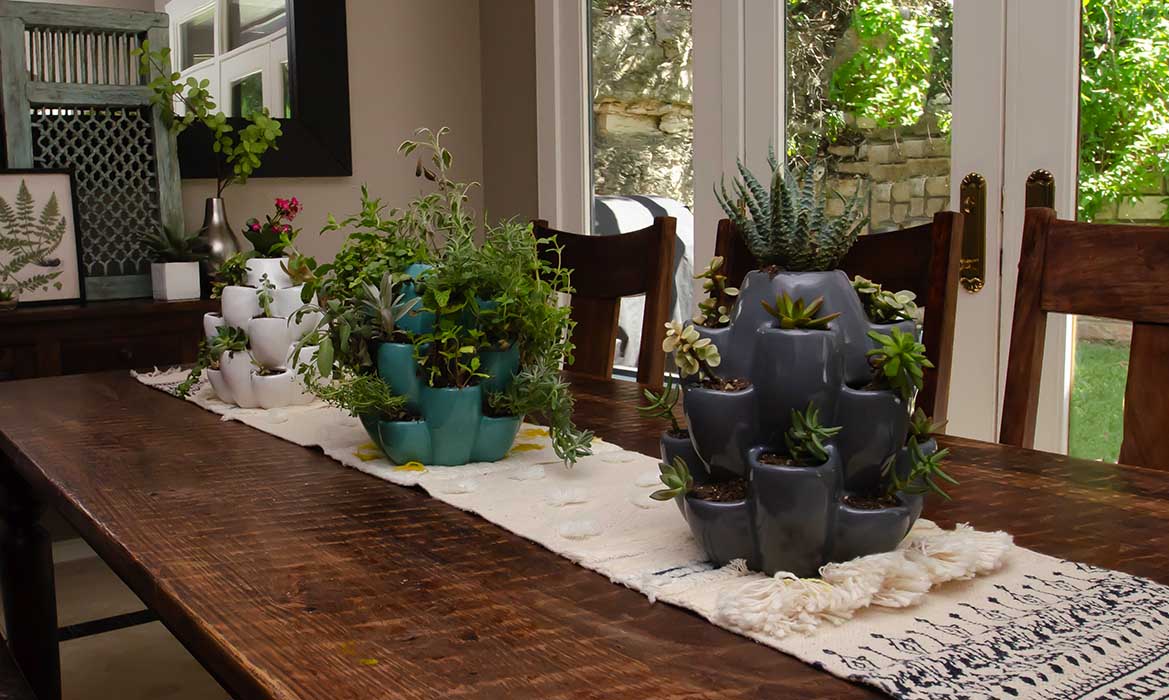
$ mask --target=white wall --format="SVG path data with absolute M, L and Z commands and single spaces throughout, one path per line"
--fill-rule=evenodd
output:
M 455 157 L 456 177 L 480 182 L 484 174 L 481 101 L 479 1 L 475 0 L 347 0 L 350 96 L 354 176 L 347 178 L 262 178 L 229 188 L 225 195 L 230 222 L 239 229 L 249 217 L 261 217 L 270 210 L 275 196 L 297 196 L 306 208 L 297 222 L 303 229 L 298 247 L 319 258 L 331 258 L 344 240 L 341 234 L 318 235 L 330 211 L 340 218 L 358 210 L 360 184 L 367 183 L 372 195 L 382 197 L 390 206 L 401 206 L 422 190 L 412 165 L 396 153 L 397 145 L 419 127 L 450 126 L 451 132 L 445 143 Z M 213 194 L 214 181 L 183 180 L 183 198 L 187 227 L 194 230 L 201 224 L 205 198 Z M 296 144 L 285 141 L 280 148 L 296 148 Z
M 155 0 L 39 0 L 37 1 L 62 4 L 129 9 L 143 11 L 155 11 Z

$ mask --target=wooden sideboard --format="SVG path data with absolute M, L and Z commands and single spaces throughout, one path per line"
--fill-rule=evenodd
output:
M 0 313 L 0 380 L 7 380 L 190 363 L 195 361 L 202 332 L 202 317 L 206 312 L 218 311 L 219 301 L 203 300 L 164 302 L 143 299 L 123 301 L 95 302 L 82 305 L 27 307 Z

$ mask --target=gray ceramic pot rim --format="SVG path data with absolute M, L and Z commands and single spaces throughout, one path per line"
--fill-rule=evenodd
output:
M 877 513 L 902 511 L 909 512 L 909 507 L 900 493 L 895 495 L 899 505 L 873 509 L 867 509 L 854 507 L 847 504 L 844 499 L 849 496 L 864 497 L 854 492 L 842 490 L 838 506 L 840 510 L 852 514 L 863 515 Z
M 753 384 L 749 384 L 746 388 L 735 391 L 724 391 L 707 387 L 700 382 L 694 381 L 685 385 L 686 392 L 699 392 L 704 395 L 715 395 L 733 397 L 746 395 L 753 392 L 755 388 Z M 740 378 L 745 380 L 747 378 Z
M 764 454 L 773 454 L 780 457 L 791 459 L 785 452 L 786 448 L 781 449 L 767 446 L 757 446 L 748 450 L 748 463 L 751 469 L 768 469 L 777 468 L 782 470 L 791 469 L 799 469 L 811 471 L 821 469 L 833 462 L 836 451 L 834 445 L 828 444 L 824 446 L 829 454 L 829 458 L 820 464 L 812 465 L 795 464 L 791 465 L 773 465 L 761 462 L 759 458 Z
M 746 506 L 748 498 L 732 501 L 712 501 L 700 498 L 690 494 L 686 494 L 685 498 L 688 504 L 696 503 L 701 504 L 700 507 L 718 511 L 733 511 Z

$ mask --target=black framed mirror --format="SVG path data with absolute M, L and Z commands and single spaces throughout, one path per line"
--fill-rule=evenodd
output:
M 279 115 L 283 134 L 274 150 L 264 155 L 263 165 L 252 177 L 335 177 L 352 175 L 352 165 L 345 1 L 341 0 L 286 0 L 287 44 L 287 74 L 284 80 L 286 115 Z M 216 172 L 211 133 L 203 126 L 195 126 L 182 133 L 177 140 L 182 178 L 214 178 Z M 233 27 L 249 27 L 247 0 L 227 0 Z M 185 33 L 184 18 L 171 17 L 172 24 L 179 22 L 179 46 L 174 47 L 176 55 L 184 50 Z M 284 21 L 253 10 L 252 26 Z M 225 88 L 234 91 L 235 103 L 220 94 L 220 105 L 239 103 L 242 81 Z M 238 129 L 247 123 L 245 119 L 233 117 L 231 121 Z M 246 15 L 240 23 L 241 6 Z

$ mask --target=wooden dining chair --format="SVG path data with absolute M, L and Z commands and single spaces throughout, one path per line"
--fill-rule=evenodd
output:
M 590 236 L 554 230 L 543 220 L 533 221 L 533 233 L 538 238 L 553 238 L 560 249 L 560 263 L 571 271 L 572 297 L 572 318 L 576 322 L 573 370 L 581 374 L 608 379 L 612 377 L 621 297 L 645 294 L 645 302 L 637 376 L 638 382 L 660 388 L 664 381 L 665 357 L 661 347 L 665 336 L 665 324 L 669 321 L 673 278 L 676 220 L 671 217 L 657 217 L 651 226 L 638 231 L 610 236 Z M 546 259 L 556 256 L 549 245 L 542 252 Z
M 850 276 L 860 275 L 892 290 L 907 290 L 916 294 L 918 303 L 924 305 L 923 338 L 928 357 L 936 367 L 925 371 L 924 383 L 917 402 L 936 422 L 944 422 L 948 406 L 963 229 L 963 215 L 953 212 L 938 212 L 931 223 L 901 230 L 861 236 L 839 266 Z M 759 267 L 750 251 L 729 220 L 725 219 L 719 222 L 716 241 L 716 255 L 722 255 L 729 285 L 739 286 L 748 272 Z
M 1169 468 L 1169 293 L 1169 227 L 1088 224 L 1058 219 L 1052 209 L 1027 209 L 1025 220 L 1014 308 L 1000 442 L 1030 448 L 1034 443 L 1047 315 L 1051 312 L 1094 316 L 1131 321 L 1133 326 L 1124 405 L 1123 438 L 1119 459 L 1124 464 Z

